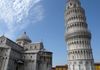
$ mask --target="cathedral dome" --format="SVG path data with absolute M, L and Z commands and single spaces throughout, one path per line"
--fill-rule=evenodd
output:
M 27 35 L 25 31 L 23 34 L 18 37 L 16 41 L 24 41 L 31 42 L 31 40 Z

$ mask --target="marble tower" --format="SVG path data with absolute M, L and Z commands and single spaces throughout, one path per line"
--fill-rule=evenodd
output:
M 91 33 L 88 29 L 88 26 L 86 20 L 85 11 L 82 7 L 80 1 L 81 0 L 67 0 L 67 3 L 65 11 L 65 40 L 68 46 L 67 45 L 68 57 L 68 70 L 94 70 L 94 61 L 92 52 L 91 43 Z

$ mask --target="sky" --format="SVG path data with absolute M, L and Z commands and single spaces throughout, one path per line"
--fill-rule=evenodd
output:
M 64 18 L 64 14 L 66 3 L 67 0 L 0 0 L 0 36 L 3 35 L 4 35 L 14 41 L 15 41 L 17 37 L 25 31 L 26 31 L 29 36 L 33 42 L 41 42 L 41 40 L 44 44 L 44 47 L 48 50 L 53 52 L 53 66 L 59 65 L 63 65 L 67 64 L 67 51 L 64 36 L 64 23 L 65 25 Z M 93 51 L 94 58 L 95 62 L 100 62 L 100 55 L 99 57 L 100 51 L 100 33 L 99 28 L 100 30 L 100 0 L 81 0 L 82 7 L 85 9 L 86 13 L 87 21 L 89 28 L 92 34 L 92 39 L 91 44 Z

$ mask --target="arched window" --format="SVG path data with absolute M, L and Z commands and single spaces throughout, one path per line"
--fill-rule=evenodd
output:
M 29 57 L 32 58 L 32 56 Z

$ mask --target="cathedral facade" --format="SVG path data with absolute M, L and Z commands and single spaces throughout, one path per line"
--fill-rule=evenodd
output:
M 32 43 L 32 42 L 28 36 L 27 37 L 26 32 L 24 32 L 21 36 L 17 38 L 16 42 L 14 42 L 11 40 L 5 37 L 6 36 L 1 36 L 0 39 L 0 70 L 51 70 L 52 68 L 52 52 L 48 51 L 44 48 L 43 43 L 41 42 Z
M 91 33 L 88 29 L 88 26 L 85 15 L 85 11 L 82 7 L 80 1 L 81 0 L 67 0 L 67 3 L 65 13 L 65 29 L 66 27 L 65 32 L 65 39 L 68 46 L 67 45 L 68 55 L 68 70 L 94 70 L 94 61 L 92 52 L 91 43 Z

